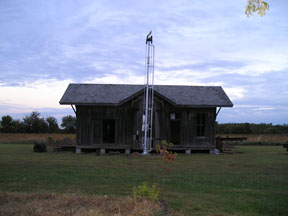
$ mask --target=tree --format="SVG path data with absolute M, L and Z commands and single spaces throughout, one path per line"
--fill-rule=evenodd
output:
M 2 128 L 1 127 L 1 132 L 7 133 L 12 132 L 13 128 L 13 120 L 11 116 L 7 115 L 6 116 L 2 116 L 1 124 Z
M 262 0 L 248 0 L 248 4 L 246 6 L 245 13 L 247 16 L 248 17 L 252 15 L 254 14 L 252 13 L 258 13 L 258 15 L 263 16 L 265 15 L 267 10 L 269 10 L 269 4 L 266 2 Z
M 22 121 L 18 120 L 13 120 L 12 122 L 12 126 L 13 130 L 12 128 L 13 133 L 21 133 L 25 132 L 25 129 Z
M 58 122 L 57 124 L 57 119 L 54 117 L 51 116 L 46 118 L 46 122 L 48 123 L 48 129 L 50 133 L 55 133 L 59 131 Z
M 76 118 L 70 115 L 68 115 L 63 117 L 62 116 L 62 120 L 61 127 L 63 127 L 65 132 L 68 133 L 75 133 L 76 131 Z
M 48 131 L 48 125 L 44 118 L 40 118 L 40 113 L 36 111 L 33 111 L 30 115 L 23 118 L 23 122 L 25 130 L 25 132 L 30 133 L 44 133 Z
M 230 123 L 220 124 L 216 123 L 216 133 L 219 134 L 287 134 L 288 132 L 288 125 L 276 125 L 268 124 L 260 123 L 262 124 L 244 123 Z

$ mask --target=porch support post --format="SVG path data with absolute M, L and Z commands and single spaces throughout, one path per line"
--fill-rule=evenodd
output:
M 82 152 L 81 151 L 81 147 L 76 147 L 76 154 L 81 154 Z
M 215 121 L 217 117 L 222 107 L 219 107 L 218 111 L 216 112 Z
M 71 103 L 71 106 L 76 116 L 76 107 L 75 109 Z
M 105 155 L 105 149 L 100 149 L 100 155 Z

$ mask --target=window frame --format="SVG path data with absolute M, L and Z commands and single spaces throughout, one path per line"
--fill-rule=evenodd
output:
M 198 112 L 197 114 L 196 112 L 195 128 L 195 136 L 198 137 L 206 137 L 206 120 L 207 116 L 205 112 Z

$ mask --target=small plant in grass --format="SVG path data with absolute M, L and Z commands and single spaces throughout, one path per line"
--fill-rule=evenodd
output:
M 149 186 L 147 182 L 143 182 L 142 184 L 138 186 L 133 188 L 133 197 L 136 198 L 146 198 L 152 200 L 154 202 L 158 200 L 160 196 L 161 191 L 159 186 L 158 185 L 158 184 L 153 183 L 152 186 Z
M 165 178 L 168 172 L 170 172 L 172 169 L 170 165 L 173 163 L 177 156 L 177 153 L 173 153 L 168 149 L 173 147 L 173 143 L 169 143 L 169 145 L 166 140 L 162 140 L 161 145 L 162 146 L 156 146 L 156 151 L 159 155 L 159 159 L 163 161 L 164 163 L 162 179 L 162 189 L 164 192 Z
M 169 145 L 166 140 L 162 140 L 161 145 L 162 146 L 156 146 L 156 151 L 159 155 L 159 159 L 163 161 L 166 166 L 164 168 L 167 172 L 171 171 L 171 167 L 169 167 L 169 164 L 173 163 L 173 162 L 177 156 L 177 153 L 173 153 L 167 149 L 174 147 L 173 146 L 173 143 L 169 143 Z
M 162 198 L 161 192 L 164 191 L 165 179 L 166 174 L 171 171 L 171 167 L 170 165 L 175 159 L 177 155 L 176 153 L 173 153 L 167 149 L 173 147 L 173 143 L 168 144 L 166 140 L 161 141 L 161 146 L 156 146 L 156 151 L 159 155 L 159 159 L 163 161 L 164 163 L 162 179 L 162 188 L 159 187 L 158 184 L 153 183 L 151 187 L 150 188 L 147 182 L 145 182 L 138 186 L 133 188 L 133 197 L 136 198 L 147 198 L 153 201 L 154 202 L 160 199 L 160 194 Z

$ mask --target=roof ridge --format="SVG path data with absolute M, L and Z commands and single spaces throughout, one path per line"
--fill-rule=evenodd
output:
M 145 84 L 115 84 L 111 83 L 113 84 L 105 83 L 69 83 L 69 85 L 113 85 L 118 86 L 116 85 L 123 86 L 145 86 Z M 166 85 L 158 84 L 154 84 L 154 86 L 158 86 L 173 87 L 208 87 L 206 88 L 213 87 L 218 87 L 222 88 L 222 86 L 216 86 L 208 85 L 210 86 L 205 85 L 199 86 L 201 85 L 170 85 L 172 84 Z

